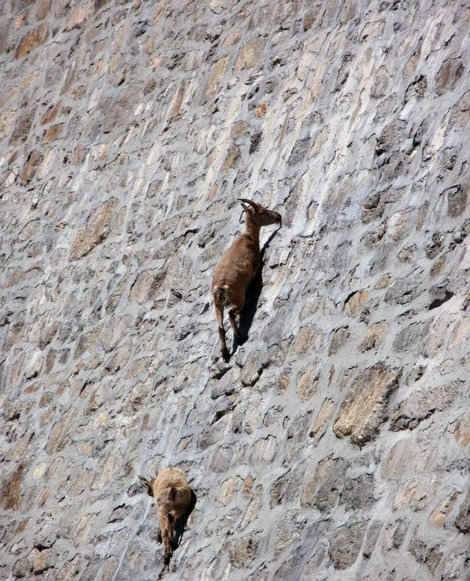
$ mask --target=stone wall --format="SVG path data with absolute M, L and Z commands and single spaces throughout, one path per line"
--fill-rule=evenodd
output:
M 185 0 L 3 0 L 0 10 L 0 225 L 1 229 L 0 362 L 0 579 L 155 580 L 163 567 L 152 501 L 138 483 L 138 474 L 151 475 L 159 466 L 178 465 L 188 471 L 199 501 L 166 580 L 463 580 L 470 570 L 469 250 L 468 160 L 470 89 L 468 82 L 470 9 L 466 0 L 259 1 Z M 209 292 L 210 276 L 218 257 L 240 228 L 238 196 L 250 197 L 283 213 L 284 225 L 266 249 L 262 289 L 249 338 L 226 365 L 218 357 L 217 332 Z

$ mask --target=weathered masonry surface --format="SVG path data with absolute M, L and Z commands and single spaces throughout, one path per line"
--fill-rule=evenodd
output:
M 163 564 L 153 504 L 138 483 L 137 475 L 151 476 L 159 466 L 178 465 L 188 473 L 199 500 L 181 545 L 174 555 L 167 581 L 465 580 L 470 572 L 470 377 L 469 124 L 470 5 L 464 0 L 281 1 L 163 0 L 3 0 L 0 13 L 0 579 L 155 581 Z M 212 267 L 240 227 L 238 197 L 248 197 L 283 213 L 283 227 L 267 248 L 262 290 L 249 339 L 227 365 L 216 359 L 219 348 L 209 289 Z

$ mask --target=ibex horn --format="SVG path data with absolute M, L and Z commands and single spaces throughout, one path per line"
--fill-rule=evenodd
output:
M 257 209 L 257 205 L 252 201 L 248 199 L 242 198 L 238 198 L 239 201 L 246 203 L 250 205 L 255 209 Z

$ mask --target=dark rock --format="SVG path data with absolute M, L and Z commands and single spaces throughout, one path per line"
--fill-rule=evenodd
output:
M 418 537 L 414 536 L 411 540 L 408 549 L 418 562 L 425 564 L 432 574 L 434 575 L 441 562 L 444 555 L 442 551 L 438 545 L 430 546 Z
M 375 154 L 379 156 L 391 151 L 399 145 L 403 139 L 406 126 L 405 122 L 398 120 L 394 120 L 385 126 L 377 140 Z
M 459 531 L 466 534 L 470 533 L 470 493 L 467 494 L 462 503 L 458 514 L 455 521 L 455 525 Z
M 228 544 L 228 552 L 231 564 L 236 568 L 243 568 L 249 565 L 254 559 L 257 554 L 259 543 L 257 539 L 251 536 L 247 536 L 231 540 Z
M 419 296 L 420 292 L 420 288 L 419 277 L 417 281 L 416 273 L 401 279 L 397 279 L 387 290 L 385 297 L 385 301 L 389 303 L 404 305 L 409 303 Z
M 328 353 L 330 356 L 336 354 L 340 349 L 342 347 L 346 344 L 350 336 L 349 328 L 348 326 L 344 326 L 333 331 L 331 336 L 329 348 Z
M 396 525 L 392 534 L 392 544 L 394 549 L 399 549 L 402 545 L 407 532 L 409 527 L 409 521 L 406 519 L 398 519 Z
M 374 477 L 370 474 L 364 474 L 355 478 L 349 477 L 345 479 L 344 486 L 340 496 L 340 503 L 344 504 L 347 510 L 354 511 L 367 508 L 375 502 L 374 489 Z
M 413 97 L 420 98 L 424 97 L 427 87 L 427 80 L 424 75 L 420 75 L 411 83 L 408 86 L 405 93 L 405 103 L 409 101 Z
M 397 410 L 393 414 L 391 420 L 391 430 L 396 431 L 406 429 L 413 429 L 422 421 L 430 416 L 437 411 L 443 411 L 451 405 L 458 395 L 459 391 L 459 384 L 455 382 L 448 385 L 429 389 L 423 389 L 416 391 L 406 400 L 400 403 Z
M 12 474 L 3 481 L 1 491 L 0 504 L 4 510 L 17 510 L 20 508 L 21 498 L 21 492 L 23 477 L 24 467 L 21 463 Z
M 300 139 L 296 142 L 292 150 L 288 160 L 288 165 L 293 166 L 298 164 L 304 160 L 310 148 L 311 141 L 310 137 L 305 137 L 307 138 Z
M 454 294 L 448 287 L 448 281 L 435 285 L 431 288 L 429 292 L 431 299 L 428 309 L 431 310 L 438 308 L 443 304 L 452 298 Z
M 331 539 L 329 551 L 330 557 L 333 562 L 335 569 L 342 570 L 347 569 L 353 565 L 357 558 L 360 550 L 367 527 L 367 522 L 350 520 L 344 525 L 338 528 Z
M 457 185 L 449 188 L 442 193 L 447 196 L 448 209 L 447 212 L 449 217 L 455 218 L 460 216 L 465 211 L 467 203 L 467 192 L 461 185 Z
M 363 554 L 365 558 L 370 558 L 374 550 L 383 527 L 383 523 L 380 521 L 374 521 L 368 526 L 362 550 L 362 554 Z
M 344 477 L 349 463 L 342 458 L 338 458 L 330 456 L 319 461 L 317 465 L 313 466 L 306 471 L 304 479 L 304 486 L 301 499 L 301 505 L 307 507 L 314 507 L 323 512 L 329 511 L 333 510 L 337 503 L 342 489 L 344 485 Z
M 431 259 L 438 255 L 442 249 L 444 240 L 444 235 L 439 232 L 435 232 L 432 236 L 432 240 L 428 243 L 427 243 L 425 248 L 426 256 Z
M 443 62 L 435 78 L 435 90 L 438 95 L 442 95 L 445 93 L 454 89 L 457 83 L 464 73 L 465 68 L 460 58 L 448 59 Z
M 414 322 L 405 327 L 398 333 L 393 342 L 393 349 L 397 352 L 404 352 L 409 350 L 413 352 L 418 352 L 422 349 L 425 337 L 426 337 L 429 331 L 429 323 L 419 322 Z

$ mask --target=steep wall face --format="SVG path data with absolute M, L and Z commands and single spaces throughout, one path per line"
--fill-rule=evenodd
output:
M 469 137 L 469 10 L 464 1 L 248 2 L 8 0 L 2 3 L 0 29 L 1 248 L 0 357 L 1 415 L 0 578 L 154 580 L 163 565 L 151 499 L 144 495 L 136 476 L 173 463 L 187 470 L 199 498 L 195 513 L 166 578 L 177 580 L 464 579 L 470 568 L 468 342 L 470 338 L 468 165 L 464 149 Z M 217 333 L 209 293 L 210 275 L 219 255 L 240 228 L 238 196 L 250 197 L 283 213 L 284 225 L 267 247 L 261 295 L 248 340 L 226 365 L 218 359 Z

